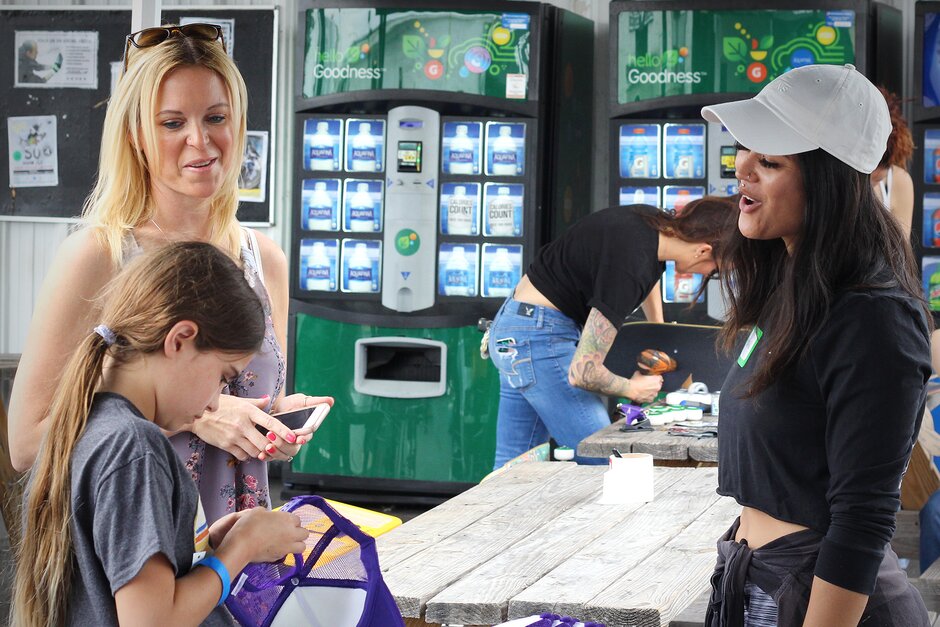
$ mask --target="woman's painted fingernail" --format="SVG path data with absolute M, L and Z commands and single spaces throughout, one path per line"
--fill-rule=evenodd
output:
M 276 435 L 273 431 L 269 431 L 267 435 L 267 438 L 272 442 L 276 441 Z
M 291 432 L 284 438 L 290 443 L 295 443 L 297 438 L 295 434 Z
M 266 451 L 271 454 L 275 453 L 277 449 L 276 448 L 273 444 L 269 444 L 266 448 Z

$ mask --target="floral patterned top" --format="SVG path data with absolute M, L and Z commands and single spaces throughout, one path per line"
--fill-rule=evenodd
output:
M 271 508 L 267 469 L 267 463 L 256 459 L 240 462 L 228 452 L 207 444 L 194 434 L 183 432 L 169 438 L 171 443 L 191 474 L 198 488 L 208 524 L 212 523 L 228 513 L 258 507 Z M 257 240 L 251 231 L 243 229 L 241 257 L 246 279 L 262 301 L 266 318 L 266 328 L 262 348 L 226 392 L 232 395 L 245 398 L 258 398 L 268 394 L 271 401 L 264 411 L 270 411 L 274 401 L 280 393 L 285 383 L 285 357 L 274 330 L 269 297 L 263 282 L 263 272 Z M 142 252 L 131 234 L 125 241 L 124 262 Z

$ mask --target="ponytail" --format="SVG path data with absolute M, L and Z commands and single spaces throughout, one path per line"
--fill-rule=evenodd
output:
M 47 420 L 46 431 L 55 436 L 44 438 L 36 466 L 30 476 L 27 501 L 25 505 L 25 523 L 19 546 L 15 547 L 17 555 L 10 624 L 25 627 L 41 627 L 64 624 L 67 616 L 67 604 L 73 563 L 70 526 L 71 510 L 71 465 L 72 452 L 85 427 L 108 348 L 107 342 L 98 333 L 91 333 L 82 341 L 66 367 L 53 399 Z

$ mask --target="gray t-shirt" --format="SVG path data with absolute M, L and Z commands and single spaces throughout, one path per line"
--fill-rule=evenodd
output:
M 199 559 L 208 548 L 208 533 L 197 490 L 186 468 L 161 430 L 146 418 L 124 397 L 109 393 L 99 393 L 95 397 L 86 427 L 73 452 L 71 490 L 73 548 L 75 559 L 69 604 L 69 625 L 118 625 L 114 594 L 136 576 L 149 558 L 161 552 L 169 561 L 178 578 L 190 572 L 195 557 Z M 222 608 L 215 608 L 203 625 L 235 625 L 230 615 Z

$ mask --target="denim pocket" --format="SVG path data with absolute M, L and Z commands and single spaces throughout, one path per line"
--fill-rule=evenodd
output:
M 535 376 L 532 363 L 531 350 L 528 341 L 524 341 L 493 345 L 491 337 L 490 357 L 494 364 L 511 388 L 521 391 L 530 387 L 535 383 Z

